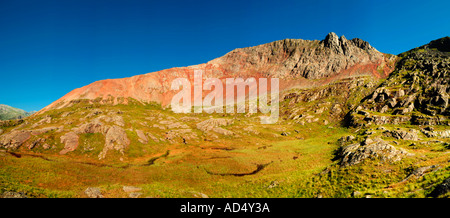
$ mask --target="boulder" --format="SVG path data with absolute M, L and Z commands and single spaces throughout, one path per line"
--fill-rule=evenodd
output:
M 94 121 L 82 124 L 82 125 L 75 129 L 73 129 L 76 133 L 80 134 L 87 133 L 105 133 L 107 129 L 107 127 L 103 125 L 100 121 L 96 120 L 94 120 Z
M 418 133 L 418 131 L 414 129 L 409 129 L 409 131 L 407 131 L 398 129 L 396 130 L 387 130 L 383 132 L 383 135 L 387 137 L 392 137 L 397 139 L 408 140 L 416 141 L 419 140 Z
M 109 128 L 108 129 L 105 138 L 105 146 L 101 153 L 98 155 L 99 159 L 103 159 L 107 156 L 106 155 L 109 150 L 116 150 L 123 154 L 126 147 L 129 145 L 130 141 L 127 136 L 125 130 L 118 126 L 113 126 Z
M 69 132 L 64 135 L 60 137 L 61 143 L 63 143 L 65 145 L 64 149 L 59 152 L 59 153 L 63 155 L 69 152 L 73 151 L 78 147 L 79 143 L 78 139 L 79 139 L 78 135 L 74 132 Z
M 360 163 L 366 159 L 380 159 L 381 161 L 394 162 L 401 160 L 404 156 L 409 155 L 409 153 L 403 150 L 395 148 L 395 147 L 389 144 L 380 138 L 376 138 L 372 139 L 367 137 L 366 140 L 360 143 L 356 143 L 343 147 L 340 153 L 341 158 L 341 166 L 349 166 L 354 165 Z

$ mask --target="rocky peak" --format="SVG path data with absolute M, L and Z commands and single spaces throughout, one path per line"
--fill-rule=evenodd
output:
M 324 46 L 325 47 L 330 49 L 336 53 L 338 54 L 342 54 L 349 55 L 354 48 L 354 47 L 367 51 L 372 51 L 370 50 L 376 51 L 369 43 L 365 41 L 358 38 L 355 38 L 351 40 L 347 40 L 345 36 L 343 35 L 339 38 L 334 32 L 330 32 L 321 42 Z
M 364 50 L 375 50 L 368 42 L 358 38 L 355 38 L 351 40 L 352 42 L 355 46 Z
M 337 53 L 343 53 L 341 46 L 340 40 L 338 36 L 333 32 L 330 32 L 322 42 L 324 45 L 326 47 L 331 49 Z

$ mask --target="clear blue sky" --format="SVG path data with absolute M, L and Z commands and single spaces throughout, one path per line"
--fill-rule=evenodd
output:
M 252 46 L 286 38 L 323 39 L 327 33 L 333 31 L 350 39 L 356 37 L 368 41 L 381 52 L 396 54 L 427 43 L 431 40 L 450 35 L 450 1 L 304 1 L 182 1 L 88 0 L 64 0 L 46 1 L 0 0 L 0 103 L 28 110 L 39 110 L 74 89 L 102 79 L 127 77 L 174 67 L 179 67 L 203 63 L 220 56 L 236 48 Z

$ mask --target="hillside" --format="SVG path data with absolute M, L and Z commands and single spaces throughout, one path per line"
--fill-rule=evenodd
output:
M 0 122 L 0 193 L 20 193 L 29 197 L 308 197 L 448 197 L 446 182 L 450 176 L 448 151 L 450 142 L 448 123 L 449 64 L 448 37 L 436 40 L 398 56 L 381 53 L 361 39 L 348 40 L 331 32 L 322 40 L 287 39 L 253 47 L 237 49 L 207 63 L 188 67 L 170 69 L 129 78 L 99 81 L 72 91 L 32 116 L 24 119 Z M 260 124 L 261 113 L 173 113 L 168 105 L 174 92 L 170 90 L 170 81 L 178 77 L 185 77 L 192 81 L 194 69 L 203 69 L 207 77 L 225 78 L 230 77 L 280 77 L 280 118 L 276 124 Z
M 70 106 L 72 100 L 83 99 L 95 100 L 110 104 L 127 104 L 129 97 L 142 103 L 156 103 L 166 107 L 176 92 L 171 90 L 171 82 L 176 78 L 188 78 L 192 83 L 195 70 L 202 70 L 206 76 L 222 79 L 229 78 L 246 78 L 275 77 L 280 78 L 280 91 L 295 88 L 306 88 L 324 85 L 344 77 L 366 75 L 384 79 L 393 69 L 396 57 L 379 52 L 368 43 L 358 38 L 348 40 L 343 36 L 339 38 L 335 33 L 330 33 L 321 41 L 315 40 L 287 39 L 252 47 L 235 49 L 223 56 L 203 64 L 186 67 L 174 68 L 127 78 L 102 80 L 74 90 L 64 96 L 37 113 L 41 114 L 50 109 L 57 109 Z M 203 96 L 207 96 L 208 92 L 203 92 Z

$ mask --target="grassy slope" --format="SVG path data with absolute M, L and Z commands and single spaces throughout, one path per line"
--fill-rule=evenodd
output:
M 257 115 L 245 119 L 243 114 L 232 115 L 226 114 L 228 118 L 235 117 L 235 124 L 223 128 L 238 132 L 239 137 L 224 136 L 215 141 L 194 141 L 187 144 L 150 141 L 147 145 L 140 143 L 134 130 L 139 129 L 161 138 L 166 131 L 151 127 L 156 121 L 147 120 L 148 117 L 167 117 L 182 118 L 185 114 L 175 114 L 168 110 L 163 110 L 157 105 L 145 105 L 135 104 L 110 106 L 112 105 L 88 104 L 81 102 L 75 106 L 47 112 L 42 115 L 29 118 L 20 128 L 29 128 L 47 116 L 53 117 L 51 124 L 40 124 L 38 128 L 64 125 L 66 130 L 81 124 L 88 113 L 99 107 L 104 113 L 122 111 L 121 115 L 126 123 L 124 127 L 131 142 L 123 161 L 118 161 L 121 156 L 118 152 L 110 151 L 106 159 L 99 161 L 97 157 L 104 143 L 104 138 L 100 133 L 80 135 L 80 144 L 78 149 L 63 156 L 57 153 L 64 147 L 58 138 L 65 133 L 52 132 L 46 133 L 47 142 L 54 147 L 48 150 L 38 147 L 31 150 L 23 148 L 17 152 L 22 154 L 21 159 L 0 151 L 0 193 L 7 190 L 24 192 L 33 197 L 85 197 L 84 190 L 88 187 L 96 186 L 101 188 L 105 197 L 126 197 L 127 193 L 123 192 L 122 186 L 129 185 L 141 187 L 143 196 L 162 197 L 193 197 L 198 191 L 212 197 L 351 197 L 354 190 L 362 193 L 359 197 L 370 195 L 374 197 L 423 197 L 431 191 L 434 186 L 450 176 L 449 169 L 448 147 L 441 143 L 421 144 L 409 146 L 413 142 L 398 140 L 396 147 L 401 147 L 416 155 L 395 163 L 381 163 L 376 160 L 368 160 L 355 166 L 340 168 L 334 154 L 339 148 L 337 141 L 341 136 L 356 135 L 358 141 L 364 137 L 363 130 L 343 128 L 337 120 L 326 125 L 319 123 L 296 124 L 283 116 L 281 124 L 271 125 L 259 125 Z M 354 98 L 330 96 L 313 102 L 298 103 L 298 107 L 302 107 L 309 113 L 307 109 L 328 101 L 337 101 L 349 108 Z M 415 168 L 439 163 L 441 169 L 426 174 L 420 178 L 400 183 Z M 261 133 L 256 135 L 240 131 L 245 127 L 252 125 Z M 252 172 L 261 164 L 268 164 L 264 169 L 253 175 L 233 176 Z M 223 115 L 191 114 L 201 120 Z M 188 124 L 198 136 L 205 134 L 194 128 L 197 121 Z M 325 120 L 329 111 L 325 110 L 322 114 L 316 116 Z M 18 126 L 0 127 L 7 131 Z M 289 136 L 280 136 L 281 132 L 291 132 Z M 282 102 L 281 108 L 287 108 L 288 102 Z M 70 116 L 62 117 L 66 112 L 74 112 Z M 150 160 L 154 160 L 152 165 L 145 166 Z M 389 130 L 398 127 L 386 125 Z M 448 128 L 436 126 L 436 130 Z M 383 138 L 390 143 L 393 139 Z

